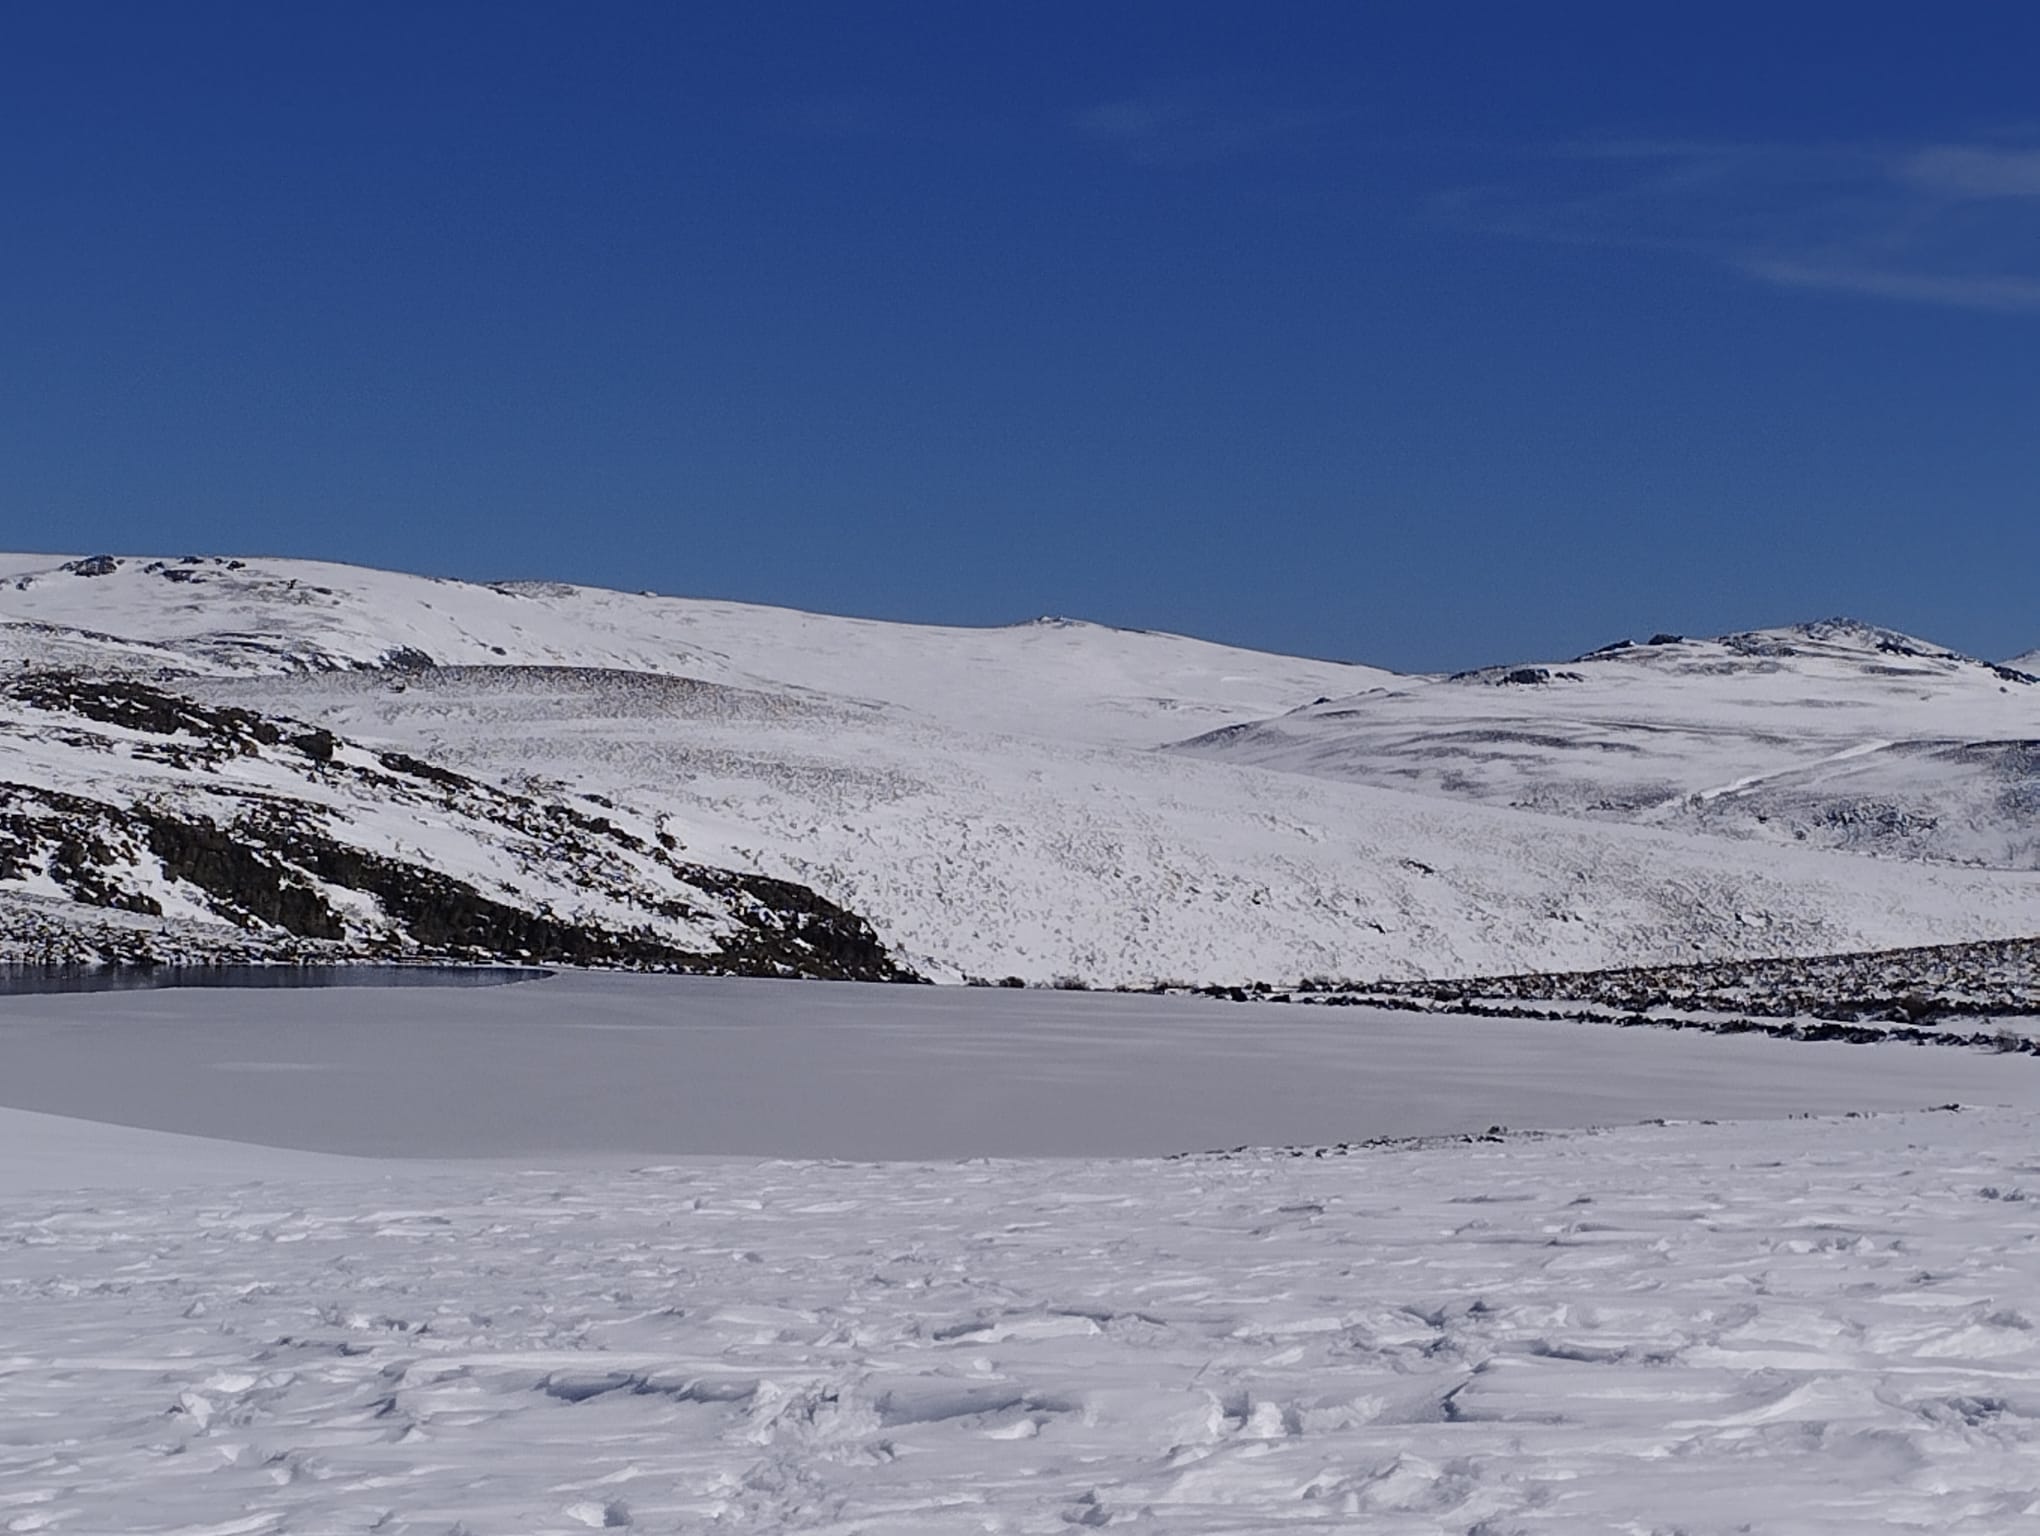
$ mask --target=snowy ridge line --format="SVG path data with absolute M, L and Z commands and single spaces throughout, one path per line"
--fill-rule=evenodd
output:
M 982 629 L 880 622 L 755 605 L 538 582 L 471 583 L 301 559 L 97 556 L 75 560 L 0 555 L 0 616 L 105 631 L 178 653 L 193 672 L 232 675 L 346 671 L 440 664 L 560 666 L 659 673 L 777 691 L 789 688 L 889 705 L 987 729 L 1154 744 L 1230 719 L 1247 718 L 1393 675 L 1377 668 L 1272 655 L 1180 636 L 1052 618 Z

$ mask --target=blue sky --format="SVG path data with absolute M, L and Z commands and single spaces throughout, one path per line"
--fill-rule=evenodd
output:
M 1000 623 L 1049 612 L 1414 668 L 1566 654 L 1628 633 L 1707 632 L 1849 612 L 1996 656 L 2040 645 L 2040 266 L 2040 8 L 1459 4 L 558 4 L 24 4 L 0 21 L 0 544 L 34 549 L 294 553 L 481 578 L 534 575 L 928 621 Z

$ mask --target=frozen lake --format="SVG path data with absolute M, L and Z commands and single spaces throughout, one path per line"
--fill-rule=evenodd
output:
M 1654 1117 L 1740 1119 L 1965 1103 L 2040 1107 L 2040 1062 L 1905 1045 L 1843 1046 L 1602 1027 L 1115 995 L 578 975 L 483 990 L 176 991 L 0 1000 L 0 1106 L 278 1147 L 390 1157 L 741 1156 L 905 1160 L 990 1156 L 1142 1156 L 1233 1146 L 1331 1142 L 1484 1130 L 1626 1124 Z

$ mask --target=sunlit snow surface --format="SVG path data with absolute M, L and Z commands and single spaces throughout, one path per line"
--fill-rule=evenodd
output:
M 1519 1126 L 1612 1069 L 1604 1042 L 1633 1044 L 1627 1118 L 1660 1110 L 1673 1083 L 1732 1106 L 1796 1073 L 1804 1107 L 1933 1101 L 1958 1073 L 2012 1108 L 1617 1128 L 1316 1155 L 1072 1161 L 620 1161 L 587 1142 L 567 1157 L 376 1161 L 183 1137 L 0 1110 L 0 1530 L 155 1532 L 1047 1532 L 1110 1524 L 1165 1533 L 2023 1532 L 2040 1512 L 2040 1114 L 2034 1064 L 1944 1049 L 1716 1041 L 1570 1025 L 1508 1063 L 1507 1106 Z M 698 987 L 700 1028 L 666 1025 L 602 992 L 534 982 L 487 998 L 561 1002 L 550 1060 L 558 1093 L 604 1086 L 600 1033 L 665 1040 L 635 1062 L 716 1058 L 709 1037 L 804 1002 L 767 1124 L 842 1123 L 866 1088 L 806 1054 L 830 1027 L 877 1069 L 948 1051 L 936 1075 L 963 1086 L 973 1029 L 997 1071 L 1027 1077 L 1000 1111 L 1053 1117 L 1068 1099 L 1017 1043 L 1062 1053 L 1066 1085 L 1101 1071 L 1134 1118 L 1206 1077 L 1332 1076 L 1367 1059 L 1278 1009 L 951 994 L 884 1043 L 883 1011 L 928 992 Z M 209 1036 L 161 1010 L 193 994 L 9 1001 L 0 1014 L 0 1099 L 67 1034 L 108 1084 L 158 1072 L 174 1053 L 134 1054 L 149 1029 L 184 1040 L 193 1066 L 161 1098 L 224 1083 L 207 1114 L 286 1090 L 341 1112 L 432 1069 L 445 1119 L 496 1088 L 476 998 L 405 992 L 322 1070 L 308 1037 L 349 1027 L 303 994 L 204 998 L 226 1022 Z M 1415 1085 L 1498 1070 L 1450 1020 L 1399 1020 L 1435 1042 L 1342 1077 L 1356 1135 Z M 1157 1045 L 1113 1063 L 1076 1042 L 1087 1008 Z M 537 1020 L 501 1014 L 494 1046 L 527 1066 Z M 257 1039 L 228 1004 L 271 1011 L 267 1056 Z M 675 1118 L 696 1112 L 714 1086 L 673 1090 Z M 1186 1037 L 1181 1059 L 1157 1048 L 1170 1020 Z M 1746 1043 L 1768 1050 L 1761 1064 L 1713 1052 Z M 1036 1037 L 1019 1009 L 1053 1005 Z

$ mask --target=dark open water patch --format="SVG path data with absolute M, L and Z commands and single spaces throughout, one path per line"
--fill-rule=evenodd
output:
M 0 997 L 176 988 L 484 987 L 505 985 L 551 976 L 555 972 L 539 967 L 429 965 L 186 965 L 89 967 L 0 964 Z

